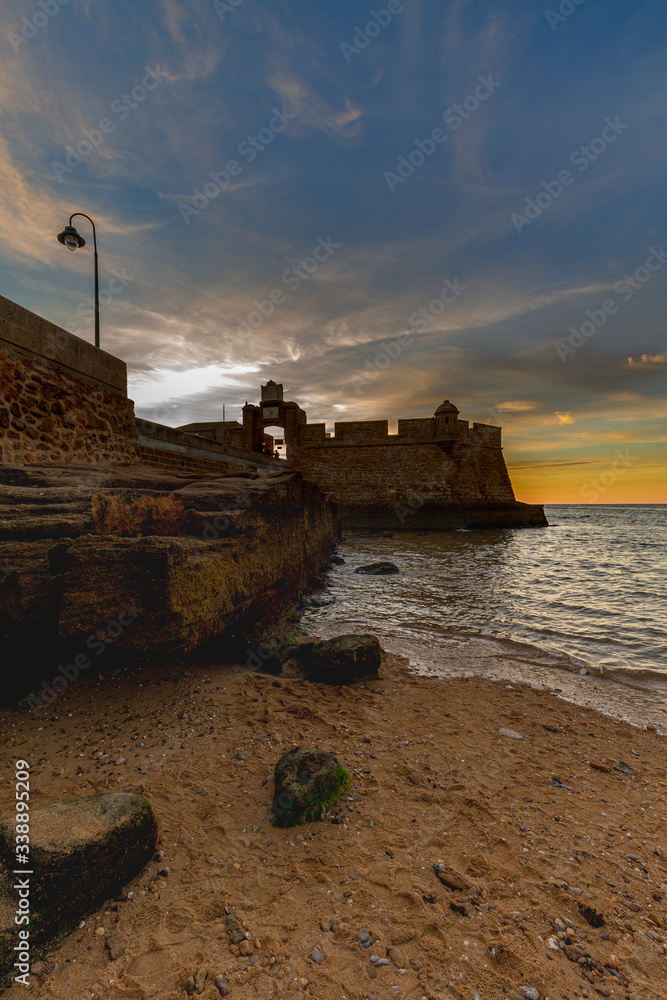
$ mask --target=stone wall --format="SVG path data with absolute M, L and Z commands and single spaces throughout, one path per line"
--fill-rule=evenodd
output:
M 344 522 L 353 513 L 384 513 L 390 515 L 408 508 L 416 512 L 445 507 L 465 507 L 516 503 L 501 449 L 494 447 L 469 445 L 453 442 L 438 444 L 430 442 L 350 444 L 337 436 L 325 444 L 301 446 L 292 466 L 318 485 L 327 499 L 337 502 Z M 368 434 L 371 439 L 376 429 L 371 427 Z
M 243 471 L 238 467 L 244 467 L 246 471 L 285 470 L 286 463 L 261 454 L 250 453 L 236 447 L 222 443 L 214 437 L 178 428 L 172 428 L 142 419 L 137 419 L 139 457 L 143 464 L 173 474 L 206 476 L 228 474 Z
M 73 463 L 78 464 L 122 463 L 137 461 L 137 440 L 133 404 L 127 397 L 126 363 L 0 296 L 0 462 L 16 465 Z

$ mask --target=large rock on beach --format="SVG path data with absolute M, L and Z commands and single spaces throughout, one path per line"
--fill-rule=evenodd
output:
M 70 931 L 79 920 L 97 908 L 105 899 L 115 896 L 123 885 L 140 873 L 155 852 L 157 825 L 152 808 L 144 797 L 132 793 L 109 793 L 78 798 L 33 809 L 30 815 L 30 869 L 37 874 L 30 878 L 30 945 L 38 946 L 58 935 Z M 0 823 L 0 863 L 10 872 L 16 868 L 15 826 L 13 817 Z M 11 970 L 14 959 L 0 946 L 0 980 Z M 0 899 L 0 913 L 9 905 L 13 911 L 17 905 L 11 895 Z M 9 880 L 7 884 L 10 888 L 15 881 Z
M 340 685 L 348 684 L 360 679 L 377 679 L 381 661 L 382 651 L 378 639 L 371 635 L 341 635 L 317 644 L 306 653 L 300 653 L 299 658 L 305 667 L 307 679 L 315 682 Z
M 290 827 L 320 820 L 346 790 L 351 781 L 351 775 L 339 762 L 334 754 L 320 749 L 308 749 L 297 747 L 280 758 L 275 769 L 275 788 L 272 806 L 273 824 L 278 827 Z

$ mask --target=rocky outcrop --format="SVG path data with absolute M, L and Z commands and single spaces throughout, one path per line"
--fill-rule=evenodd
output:
M 138 875 L 154 854 L 158 827 L 151 806 L 143 796 L 127 793 L 88 796 L 33 809 L 30 815 L 30 870 L 39 874 L 29 882 L 31 948 L 39 948 L 53 938 L 70 931 L 79 920 L 93 911 L 106 899 L 117 894 L 123 885 Z M 16 866 L 15 822 L 13 818 L 0 824 L 0 864 L 10 873 Z M 13 969 L 16 934 L 9 928 L 4 928 L 0 943 L 0 981 Z M 12 899 L 12 885 L 19 880 L 18 876 L 7 881 L 9 890 L 4 900 L 4 909 L 16 910 L 18 898 Z
M 319 683 L 342 685 L 349 684 L 362 679 L 377 679 L 381 661 L 382 652 L 378 639 L 371 635 L 342 635 L 315 644 L 309 647 L 301 647 L 296 655 L 304 666 L 307 679 Z
M 352 776 L 339 762 L 335 755 L 320 749 L 306 749 L 298 747 L 280 757 L 275 769 L 275 791 L 271 809 L 274 825 L 280 827 L 290 827 L 320 820 L 342 795 L 350 784 Z
M 67 667 L 84 671 L 112 648 L 125 654 L 187 653 L 249 615 L 260 616 L 296 601 L 327 563 L 339 533 L 335 507 L 324 502 L 318 489 L 291 472 L 197 479 L 169 477 L 137 465 L 123 469 L 89 470 L 74 468 L 23 470 L 0 467 L 0 642 L 12 663 L 12 650 L 20 650 L 21 680 L 25 682 L 26 664 L 44 657 L 25 655 L 35 634 L 46 642 L 48 682 L 60 672 L 59 686 L 67 685 Z M 55 651 L 57 641 L 67 644 Z M 56 658 L 68 655 L 72 662 Z

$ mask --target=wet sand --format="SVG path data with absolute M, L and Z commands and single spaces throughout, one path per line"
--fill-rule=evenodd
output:
M 667 997 L 665 792 L 667 788 L 666 738 L 526 686 L 486 680 L 414 677 L 400 658 L 388 657 L 381 681 L 344 688 L 329 688 L 209 662 L 175 664 L 76 683 L 41 717 L 1 710 L 7 768 L 0 789 L 2 814 L 9 813 L 13 795 L 9 767 L 18 756 L 33 761 L 32 806 L 98 791 L 142 791 L 157 811 L 163 857 L 128 887 L 133 898 L 108 904 L 49 954 L 29 990 L 16 984 L 6 995 L 11 1000 L 28 995 L 51 1000 L 181 1000 L 185 978 L 202 967 L 210 972 L 201 997 L 216 998 L 215 974 L 228 977 L 232 1000 L 273 997 L 431 1000 L 521 998 L 521 986 L 551 999 L 606 995 L 651 1000 Z M 269 822 L 273 767 L 280 756 L 298 744 L 332 749 L 355 778 L 335 817 L 292 830 L 275 830 Z M 225 928 L 225 906 L 251 933 L 253 955 L 235 955 Z M 120 933 L 128 950 L 113 962 L 104 941 Z M 364 927 L 374 939 L 367 950 L 355 938 Z M 374 967 L 370 957 L 386 958 L 390 964 Z M 311 957 L 316 946 L 325 960 L 319 965 Z

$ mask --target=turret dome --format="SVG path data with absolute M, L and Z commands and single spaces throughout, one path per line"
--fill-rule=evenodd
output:
M 456 406 L 448 400 L 445 400 L 437 409 L 435 412 L 435 417 L 450 415 L 458 415 L 460 412 Z

